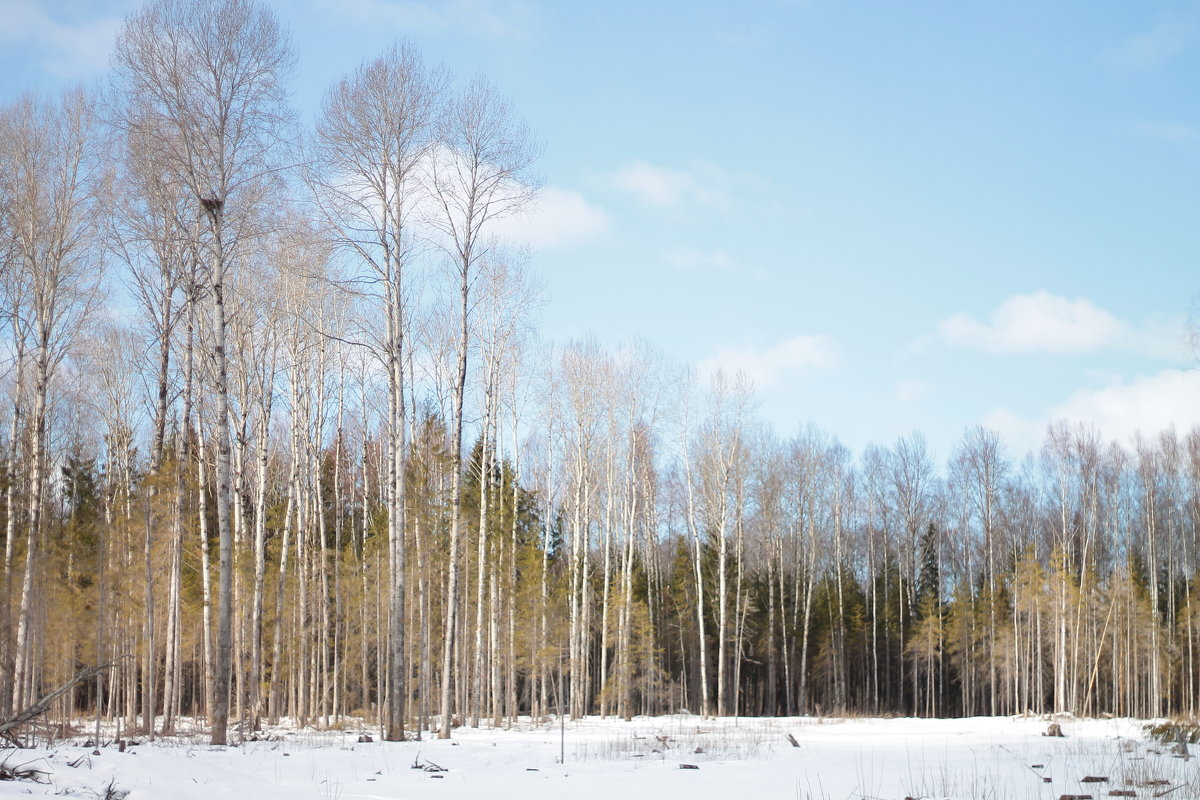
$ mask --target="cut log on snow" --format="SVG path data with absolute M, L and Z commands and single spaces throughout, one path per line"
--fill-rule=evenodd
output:
M 793 734 L 789 733 L 786 736 L 790 744 L 795 748 L 799 748 L 800 746 Z

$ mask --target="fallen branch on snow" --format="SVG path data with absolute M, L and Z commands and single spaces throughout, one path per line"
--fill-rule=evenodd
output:
M 81 669 L 74 677 L 31 705 L 23 709 L 8 719 L 0 722 L 0 736 L 17 746 L 20 745 L 12 731 L 48 712 L 55 701 L 75 687 L 79 683 L 89 679 L 114 666 L 118 662 L 114 661 L 109 663 Z

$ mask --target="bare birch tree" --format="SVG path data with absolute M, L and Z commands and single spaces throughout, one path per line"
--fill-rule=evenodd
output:
M 255 210 L 280 169 L 290 116 L 283 81 L 292 66 L 292 56 L 287 37 L 272 12 L 250 0 L 156 0 L 128 17 L 119 37 L 113 59 L 117 103 L 116 124 L 135 134 L 162 157 L 164 168 L 185 185 L 204 230 L 201 240 L 206 289 L 212 302 L 212 336 L 209 354 L 214 366 L 214 416 L 217 440 L 216 493 L 220 561 L 214 699 L 210 720 L 213 744 L 226 744 L 232 655 L 232 602 L 233 548 L 231 521 L 229 399 L 225 296 L 229 273 L 247 239 L 254 235 Z
M 18 710 L 34 700 L 36 666 L 31 648 L 31 627 L 48 468 L 48 422 L 51 382 L 73 339 L 85 320 L 94 299 L 102 266 L 96 249 L 105 178 L 97 135 L 93 100 L 81 90 L 71 90 L 54 101 L 27 94 L 0 112 L 0 172 L 5 175 L 4 229 L 12 236 L 9 268 L 18 273 L 26 303 L 12 313 L 23 316 L 15 323 L 23 330 L 31 362 L 32 394 L 28 425 L 29 457 L 24 567 L 13 657 L 12 707 Z
M 460 533 L 462 521 L 461 499 L 464 404 L 467 378 L 470 320 L 474 288 L 483 262 L 496 244 L 488 235 L 494 221 L 526 207 L 535 195 L 535 180 L 529 171 L 540 149 L 526 127 L 485 79 L 477 77 L 450 105 L 442 121 L 438 149 L 429 160 L 428 181 L 433 205 L 430 221 L 451 264 L 457 287 L 458 334 L 456 367 L 452 382 L 451 454 L 454 464 L 451 479 L 451 526 L 449 550 L 448 601 L 444 635 L 440 738 L 450 738 L 453 666 L 457 616 L 454 600 L 458 594 Z
M 388 454 L 387 483 L 389 590 L 387 740 L 403 739 L 404 700 L 407 693 L 405 650 L 405 428 L 408 411 L 405 402 L 405 369 L 413 261 L 417 243 L 415 214 L 425 194 L 418 176 L 432 149 L 445 82 L 441 74 L 427 69 L 411 45 L 396 46 L 335 85 L 325 96 L 316 136 L 317 175 L 312 180 L 321 206 L 337 233 L 337 239 L 362 269 L 354 268 L 353 284 L 376 301 L 383 320 L 382 330 L 370 332 L 373 349 L 386 369 L 388 392 L 387 433 Z

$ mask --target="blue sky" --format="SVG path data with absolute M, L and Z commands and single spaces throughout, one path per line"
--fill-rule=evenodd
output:
M 702 369 L 744 369 L 758 385 L 759 413 L 785 435 L 813 421 L 856 449 L 920 429 L 944 459 L 969 425 L 987 423 L 1007 437 L 1013 457 L 1038 444 L 1047 421 L 1058 417 L 1094 422 L 1106 435 L 1127 441 L 1133 430 L 1200 424 L 1200 377 L 1182 340 L 1183 325 L 1200 283 L 1200 6 L 1191 3 L 1067 2 L 559 2 L 368 0 L 273 0 L 299 54 L 294 101 L 308 115 L 329 83 L 403 37 L 462 79 L 482 71 L 506 94 L 546 147 L 539 168 L 546 185 L 541 209 L 507 229 L 532 241 L 534 266 L 551 294 L 541 320 L 544 336 L 559 340 L 590 335 L 613 345 L 637 336 Z M 29 89 L 100 77 L 122 16 L 137 4 L 123 0 L 0 0 L 0 101 Z

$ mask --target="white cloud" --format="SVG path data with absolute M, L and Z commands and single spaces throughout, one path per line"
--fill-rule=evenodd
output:
M 477 36 L 496 39 L 527 40 L 536 26 L 537 21 L 536 6 L 527 0 L 452 0 L 443 3 L 423 2 L 416 0 L 316 0 L 316 5 L 341 18 L 369 24 L 374 28 L 390 28 L 426 34 L 440 34 L 448 32 L 464 32 Z
M 538 250 L 563 249 L 605 235 L 609 227 L 609 216 L 600 208 L 592 204 L 581 193 L 553 186 L 547 186 L 542 189 L 534 206 L 521 215 L 497 220 L 496 231 L 504 238 L 525 243 Z
M 1182 432 L 1200 424 L 1200 371 L 1167 370 L 1157 374 L 1111 385 L 1100 389 L 1078 391 L 1051 413 L 1050 419 L 1063 418 L 1073 421 L 1090 421 L 1112 438 L 1128 442 L 1138 430 L 1151 435 L 1173 425 Z
M 59 20 L 48 14 L 45 5 L 31 0 L 0 0 L 0 43 L 32 46 L 37 51 L 41 64 L 50 72 L 60 78 L 73 79 L 88 77 L 107 68 L 109 56 L 122 23 L 122 17 L 112 15 L 78 21 L 70 24 Z
M 1048 425 L 1055 420 L 1094 425 L 1105 439 L 1117 441 L 1127 446 L 1133 443 L 1135 433 L 1152 436 L 1172 426 L 1181 433 L 1200 425 L 1200 371 L 1189 371 L 1172 369 L 1127 381 L 1119 380 L 1103 387 L 1078 390 L 1063 402 L 1050 408 L 1037 419 L 1022 418 L 1006 409 L 997 409 L 985 418 L 984 424 L 994 428 L 1023 451 L 1027 449 L 1036 451 L 1041 445 Z
M 811 336 L 796 336 L 764 350 L 752 348 L 721 348 L 715 355 L 700 362 L 698 368 L 701 374 L 711 375 L 723 370 L 729 377 L 742 373 L 760 389 L 770 386 L 786 375 L 808 369 L 828 368 L 837 364 L 838 360 L 832 339 L 826 335 Z
M 1012 296 L 991 313 L 988 323 L 981 322 L 966 314 L 957 314 L 939 323 L 938 330 L 942 339 L 951 345 L 998 354 L 1083 352 L 1112 344 L 1126 331 L 1126 326 L 1111 314 L 1083 298 L 1072 300 L 1039 291 L 1032 294 Z
M 686 201 L 698 202 L 709 205 L 724 206 L 727 202 L 727 196 L 697 174 L 700 170 L 672 170 L 642 161 L 637 161 L 619 169 L 613 177 L 615 185 L 635 195 L 644 203 L 658 208 L 667 209 L 678 207 Z

